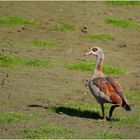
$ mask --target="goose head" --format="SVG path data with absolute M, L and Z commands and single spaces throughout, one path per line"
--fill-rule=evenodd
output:
M 98 47 L 94 47 L 92 48 L 87 52 L 84 54 L 84 56 L 93 55 L 97 56 L 96 57 L 104 59 L 104 53 L 102 49 Z

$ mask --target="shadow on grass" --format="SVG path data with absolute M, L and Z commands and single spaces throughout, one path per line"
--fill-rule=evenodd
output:
M 30 105 L 27 107 L 38 107 L 42 108 L 47 109 L 52 112 L 54 112 L 60 114 L 65 114 L 71 116 L 84 118 L 99 119 L 100 117 L 99 113 L 94 111 L 82 110 L 78 109 L 80 110 L 70 107 L 61 106 L 57 107 L 50 107 L 38 105 L 32 104 L 34 105 Z
M 84 118 L 99 119 L 100 117 L 99 113 L 94 111 L 82 110 L 78 109 L 80 110 L 70 107 L 60 106 L 58 107 L 54 107 L 51 109 L 55 111 L 54 112 L 61 114 L 61 113 L 66 114 L 70 116 L 79 117 Z
M 55 111 L 52 111 L 60 114 L 62 113 L 70 116 L 71 116 L 83 118 L 88 118 L 97 120 L 101 118 L 101 117 L 98 112 L 85 110 L 80 110 L 79 108 L 79 110 L 74 108 L 62 106 L 58 107 L 54 107 L 51 109 Z M 113 122 L 117 122 L 120 120 L 115 118 L 108 119 L 110 118 L 105 118 L 108 120 L 106 121 Z
M 55 107 L 51 107 L 39 105 L 32 104 L 34 105 L 30 105 L 27 107 L 37 107 L 46 109 L 52 112 L 54 112 L 60 114 L 64 114 L 74 117 L 86 118 L 93 119 L 97 120 L 101 118 L 98 112 L 85 110 L 76 109 L 71 107 L 61 106 Z M 108 119 L 107 117 L 107 121 L 112 122 L 117 122 L 121 120 L 114 118 Z
M 33 104 L 28 106 L 29 107 L 38 107 L 46 109 L 48 109 L 48 107 L 46 107 L 39 105 Z

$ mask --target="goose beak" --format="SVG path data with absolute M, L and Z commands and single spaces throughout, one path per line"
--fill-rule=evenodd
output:
M 90 50 L 89 52 L 87 52 L 83 55 L 86 56 L 91 55 L 92 54 Z

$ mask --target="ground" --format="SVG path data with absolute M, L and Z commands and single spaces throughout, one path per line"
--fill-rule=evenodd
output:
M 139 40 L 140 36 L 140 28 L 125 28 L 105 23 L 104 20 L 107 17 L 115 17 L 124 18 L 133 22 L 138 23 L 140 22 L 139 14 L 140 12 L 140 6 L 135 5 L 121 6 L 116 6 L 103 2 L 14 2 L 0 2 L 0 17 L 7 16 L 17 16 L 35 20 L 39 23 L 36 25 L 29 24 L 21 25 L 14 25 L 0 24 L 0 56 L 7 55 L 16 55 L 28 59 L 35 59 L 44 61 L 49 60 L 53 63 L 50 67 L 21 67 L 16 69 L 8 67 L 0 67 L 0 78 L 1 82 L 0 89 L 0 112 L 16 112 L 37 117 L 36 119 L 17 121 L 10 123 L 1 123 L 0 128 L 0 138 L 30 138 L 34 137 L 59 138 L 140 138 L 140 115 L 139 111 L 140 107 L 140 55 L 140 44 Z M 105 55 L 105 59 L 104 63 L 117 67 L 121 67 L 127 70 L 124 74 L 116 75 L 111 75 L 119 81 L 125 91 L 131 92 L 130 98 L 127 96 L 132 108 L 132 112 L 126 112 L 122 107 L 115 110 L 112 121 L 103 122 L 99 122 L 97 117 L 93 116 L 98 112 L 93 113 L 89 106 L 93 106 L 97 107 L 97 111 L 101 114 L 100 107 L 91 94 L 87 86 L 85 87 L 86 80 L 91 76 L 92 70 L 91 72 L 76 70 L 71 70 L 66 67 L 70 63 L 90 61 L 96 62 L 94 56 L 84 57 L 84 52 L 95 46 L 100 46 L 104 51 Z M 51 47 L 39 47 L 31 44 L 31 39 L 46 39 L 59 41 L 58 45 Z M 32 131 L 33 127 L 37 128 L 44 124 L 49 124 L 58 127 L 57 133 L 52 134 L 46 130 L 46 135 L 42 132 Z M 87 34 L 111 34 L 114 39 L 106 40 L 89 40 L 84 37 Z M 75 29 L 72 31 L 58 31 L 53 28 L 53 25 L 58 23 L 70 23 L 75 25 Z M 67 128 L 67 132 L 63 134 L 63 132 L 59 131 L 62 128 Z M 83 107 L 84 105 L 89 107 L 89 110 Z M 108 115 L 108 107 L 106 110 L 106 115 Z M 82 29 L 86 29 L 85 33 Z M 33 132 L 33 136 L 29 134 Z M 31 130 L 26 130 L 28 128 Z M 68 129 L 73 129 L 69 131 Z M 35 133 L 40 133 L 36 135 Z

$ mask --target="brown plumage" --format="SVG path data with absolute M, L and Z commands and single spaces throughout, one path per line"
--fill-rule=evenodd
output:
M 91 50 L 84 55 L 90 55 L 92 54 L 96 56 L 96 65 L 93 73 L 88 83 L 89 87 L 89 88 L 91 92 L 94 96 L 98 102 L 99 103 L 100 103 L 103 115 L 102 120 L 106 120 L 104 112 L 104 103 L 109 103 L 113 104 L 110 109 L 109 114 L 109 118 L 113 117 L 112 116 L 112 114 L 115 108 L 120 106 L 125 107 L 123 108 L 127 111 L 130 111 L 131 109 L 131 108 L 125 95 L 119 83 L 114 78 L 110 77 L 104 75 L 102 71 L 102 66 L 104 58 L 104 54 L 101 48 L 97 47 L 91 49 L 89 49 Z

